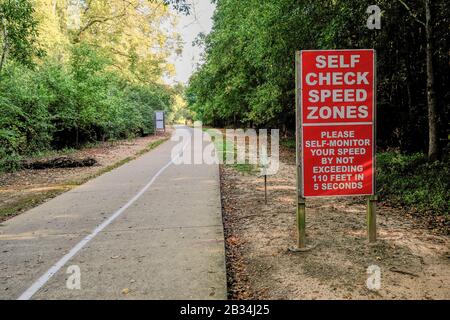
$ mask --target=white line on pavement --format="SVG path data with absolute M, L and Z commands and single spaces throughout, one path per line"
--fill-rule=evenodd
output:
M 171 166 L 178 157 L 182 155 L 189 143 L 186 143 L 180 153 L 159 170 L 145 186 L 127 203 L 106 220 L 94 229 L 91 234 L 90 234 L 83 239 L 76 245 L 64 256 L 57 262 L 44 274 L 23 293 L 19 296 L 18 300 L 29 300 L 41 288 L 72 258 L 88 243 L 99 233 L 104 229 L 118 217 L 145 193 L 155 181 L 167 168 Z

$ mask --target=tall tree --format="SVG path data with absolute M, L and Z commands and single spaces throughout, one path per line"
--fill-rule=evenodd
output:
M 68 4 L 68 0 L 34 0 L 33 2 L 35 10 L 35 16 L 38 22 L 38 27 L 39 35 L 38 40 L 40 44 L 49 56 L 61 62 L 68 62 L 70 55 L 70 41 L 67 30 Z
M 133 81 L 150 84 L 161 79 L 164 74 L 170 74 L 174 71 L 174 67 L 166 61 L 173 49 L 178 49 L 180 41 L 179 36 L 166 27 L 176 24 L 174 12 L 169 10 L 169 6 L 185 14 L 189 13 L 189 6 L 185 0 L 158 0 L 154 1 L 126 0 L 33 0 L 39 25 L 40 34 L 39 41 L 52 57 L 56 57 L 58 61 L 68 61 L 71 53 L 71 46 L 80 43 L 88 44 L 109 55 L 112 61 L 112 65 L 123 77 Z
M 426 21 L 425 25 L 427 46 L 426 51 L 427 77 L 427 93 L 428 113 L 429 135 L 429 142 L 428 155 L 429 159 L 433 161 L 438 159 L 440 155 L 439 144 L 439 138 L 437 106 L 436 98 L 435 83 L 434 66 L 433 59 L 434 49 L 433 40 L 434 42 L 433 33 L 433 24 L 431 10 L 431 0 L 425 0 L 426 14 Z
M 8 58 L 24 65 L 32 65 L 34 56 L 44 53 L 39 48 L 37 42 L 37 22 L 34 16 L 34 10 L 32 4 L 29 0 L 0 0 L 0 72 L 1 72 Z
M 415 20 L 417 22 L 425 28 L 426 40 L 426 87 L 428 111 L 428 158 L 432 161 L 437 160 L 440 155 L 439 141 L 438 118 L 435 84 L 434 65 L 433 59 L 434 51 L 434 45 L 433 26 L 434 22 L 432 18 L 431 0 L 424 0 L 425 14 L 425 22 L 424 22 L 418 18 L 418 14 L 412 11 L 410 7 L 403 1 L 399 0 L 400 2 Z
M 401 1 L 379 0 L 378 4 L 382 10 L 382 27 L 379 31 L 367 29 L 367 0 L 299 0 L 272 0 L 262 1 L 216 0 L 217 5 L 212 32 L 202 40 L 206 50 L 203 63 L 191 80 L 187 93 L 190 107 L 202 120 L 219 125 L 273 126 L 294 129 L 293 119 L 295 90 L 293 57 L 296 50 L 311 49 L 374 48 L 377 52 L 378 116 L 377 139 L 380 148 L 397 148 L 406 152 L 427 151 L 431 159 L 435 159 L 439 153 L 439 138 L 447 137 L 448 119 L 450 112 L 450 34 L 449 23 L 450 9 L 445 0 L 409 0 L 407 11 Z M 428 29 L 426 25 L 426 5 L 428 5 Z
M 113 60 L 114 67 L 122 73 L 128 79 L 141 82 L 151 83 L 160 79 L 162 74 L 171 72 L 171 66 L 165 62 L 169 55 L 170 51 L 177 42 L 177 35 L 169 31 L 165 31 L 164 24 L 169 25 L 174 24 L 174 17 L 164 3 L 159 1 L 123 0 L 86 0 L 79 6 L 79 26 L 70 30 L 75 43 L 84 42 L 97 47 L 109 53 Z

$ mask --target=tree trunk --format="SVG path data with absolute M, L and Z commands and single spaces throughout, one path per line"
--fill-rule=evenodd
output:
M 438 159 L 440 154 L 439 150 L 438 129 L 438 123 L 436 99 L 434 79 L 433 60 L 433 43 L 431 13 L 431 0 L 425 0 L 426 14 L 426 55 L 427 77 L 427 96 L 428 112 L 429 134 L 429 139 L 428 156 L 429 160 L 434 161 Z
M 52 6 L 53 8 L 53 15 L 57 16 L 56 15 L 57 11 L 56 13 L 57 5 L 57 0 L 53 0 Z
M 77 125 L 76 127 L 76 131 L 75 144 L 76 148 L 80 147 L 79 146 L 79 130 Z
M 3 45 L 1 58 L 0 63 L 0 72 L 1 72 L 6 62 L 8 50 L 9 49 L 8 38 L 8 32 L 5 20 L 3 16 L 1 20 L 2 20 L 3 30 L 2 29 L 3 37 Z

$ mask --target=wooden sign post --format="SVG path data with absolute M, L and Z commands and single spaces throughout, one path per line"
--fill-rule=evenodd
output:
M 304 197 L 301 189 L 303 178 L 302 179 L 301 160 L 301 148 L 302 144 L 301 127 L 301 113 L 299 109 L 301 106 L 301 100 L 300 102 L 301 94 L 299 94 L 301 89 L 300 85 L 301 69 L 301 56 L 300 52 L 297 52 L 296 57 L 296 102 L 296 155 L 297 177 L 297 217 L 298 239 L 298 249 L 306 249 L 306 201 Z
M 262 148 L 261 150 L 260 157 L 261 170 L 261 174 L 264 178 L 264 193 L 265 205 L 267 205 L 267 173 L 269 166 L 269 162 L 266 148 Z
M 375 149 L 376 96 L 375 85 L 376 76 L 375 69 L 375 50 L 308 50 L 296 52 L 296 119 L 297 193 L 298 249 L 307 249 L 305 235 L 306 211 L 306 198 L 315 197 L 356 196 L 369 196 L 367 213 L 369 242 L 376 242 L 376 222 Z

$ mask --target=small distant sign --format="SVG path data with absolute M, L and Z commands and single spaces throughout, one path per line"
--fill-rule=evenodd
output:
M 165 131 L 165 112 L 163 111 L 155 111 L 155 126 L 156 130 L 161 130 Z

